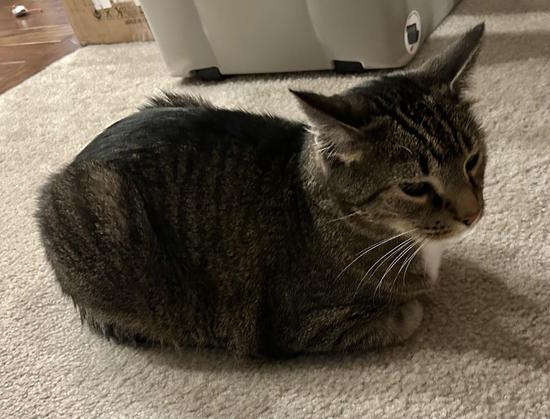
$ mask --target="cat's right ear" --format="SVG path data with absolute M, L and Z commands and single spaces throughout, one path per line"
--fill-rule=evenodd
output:
M 485 28 L 485 23 L 480 23 L 471 29 L 460 38 L 453 43 L 444 51 L 421 66 L 418 73 L 424 79 L 428 81 L 432 84 L 438 84 L 446 86 L 454 93 L 460 93 L 465 86 L 469 74 L 478 54 Z
M 349 103 L 339 96 L 326 96 L 310 92 L 289 89 L 292 94 L 298 98 L 301 107 L 308 118 L 314 133 L 317 149 L 324 159 L 331 159 L 335 158 L 347 164 L 361 159 L 362 155 L 361 144 L 360 140 L 361 134 L 358 128 L 350 124 L 351 106 Z

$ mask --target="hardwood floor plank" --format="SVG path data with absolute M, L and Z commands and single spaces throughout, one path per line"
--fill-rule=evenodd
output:
M 36 44 L 42 42 L 61 41 L 74 33 L 70 25 L 64 24 L 60 25 L 38 26 L 35 28 L 29 28 L 20 30 L 16 32 L 8 33 L 4 31 L 0 31 L 0 45 Z
M 43 12 L 33 12 L 23 18 L 15 18 L 11 13 L 12 1 L 0 0 L 0 94 L 35 74 L 53 62 L 80 47 L 69 24 L 60 0 L 31 0 L 24 3 L 28 9 L 43 8 Z
M 32 12 L 25 16 L 20 18 L 14 17 L 11 12 L 11 6 L 18 3 L 12 0 L 0 0 L 0 28 L 4 31 L 15 31 L 26 28 L 49 25 L 67 24 L 68 22 L 62 5 L 60 1 L 52 0 L 42 0 L 27 1 L 21 2 L 28 9 L 42 8 L 43 12 Z
M 20 67 L 11 73 L 0 79 L 0 93 L 4 92 L 40 71 L 44 68 L 66 55 L 66 54 L 79 48 L 79 45 L 76 40 L 71 37 L 57 44 L 49 44 L 46 48 L 42 48 L 43 50 L 42 54 L 39 59 L 35 59 L 27 61 Z
M 11 78 L 16 74 L 19 73 L 24 66 L 26 62 L 16 61 L 15 62 L 5 63 L 0 63 L 0 84 L 7 80 Z
M 8 46 L 23 45 L 60 42 L 68 36 L 72 35 L 73 32 L 71 27 L 66 24 L 59 25 L 45 26 L 35 28 L 31 28 L 18 31 L 17 33 L 7 34 L 0 32 L 0 46 Z

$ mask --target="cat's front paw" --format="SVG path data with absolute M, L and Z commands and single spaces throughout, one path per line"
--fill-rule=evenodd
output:
M 389 332 L 393 335 L 395 343 L 399 343 L 408 339 L 416 330 L 420 326 L 423 316 L 423 307 L 417 299 L 413 299 L 404 303 L 388 316 L 386 326 Z

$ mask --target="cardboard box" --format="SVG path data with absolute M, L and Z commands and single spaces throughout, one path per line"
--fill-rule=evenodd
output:
M 101 44 L 155 40 L 140 6 L 137 1 L 97 0 L 63 0 L 64 7 L 69 21 L 81 45 L 96 44 Z

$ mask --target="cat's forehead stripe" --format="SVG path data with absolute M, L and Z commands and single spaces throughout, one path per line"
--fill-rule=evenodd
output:
M 470 152 L 473 146 L 470 136 L 464 130 L 453 109 L 448 109 L 434 97 L 432 93 L 416 83 L 398 78 L 386 78 L 371 86 L 372 91 L 380 110 L 392 117 L 399 126 L 413 136 L 439 162 Z M 414 127 L 415 134 L 411 133 L 410 126 Z M 403 125 L 403 118 L 407 123 Z M 418 140 L 420 135 L 423 141 Z M 401 118 L 395 116 L 400 114 Z
M 457 131 L 441 107 L 436 107 L 434 101 L 417 101 L 412 103 L 408 102 L 404 102 L 404 112 L 419 126 L 433 137 L 434 140 L 448 151 L 452 151 L 456 153 L 461 153 L 465 147 L 460 141 Z M 444 144 L 441 139 L 445 133 L 448 141 Z
M 404 112 L 420 127 L 432 136 L 435 141 L 443 146 L 449 156 L 454 155 L 459 155 L 469 150 L 471 145 L 467 136 L 463 136 L 459 129 L 455 126 L 455 122 L 450 113 L 430 95 L 418 88 L 411 86 L 410 90 L 401 92 L 400 101 L 397 101 L 398 105 L 402 107 Z M 444 138 L 445 142 L 440 141 Z
M 463 135 L 462 131 L 456 127 L 453 120 L 445 108 L 438 103 L 434 100 L 430 101 L 436 109 L 441 116 L 441 120 L 448 126 L 452 133 L 451 138 L 457 141 L 461 141 L 464 147 L 462 148 L 467 151 L 471 150 L 472 144 L 468 135 Z
M 444 161 L 444 151 L 439 143 L 432 138 L 419 130 L 419 126 L 407 117 L 397 106 L 393 106 L 389 103 L 379 96 L 376 100 L 378 104 L 383 106 L 385 113 L 392 117 L 396 124 L 410 135 L 433 156 L 434 159 L 440 163 Z

